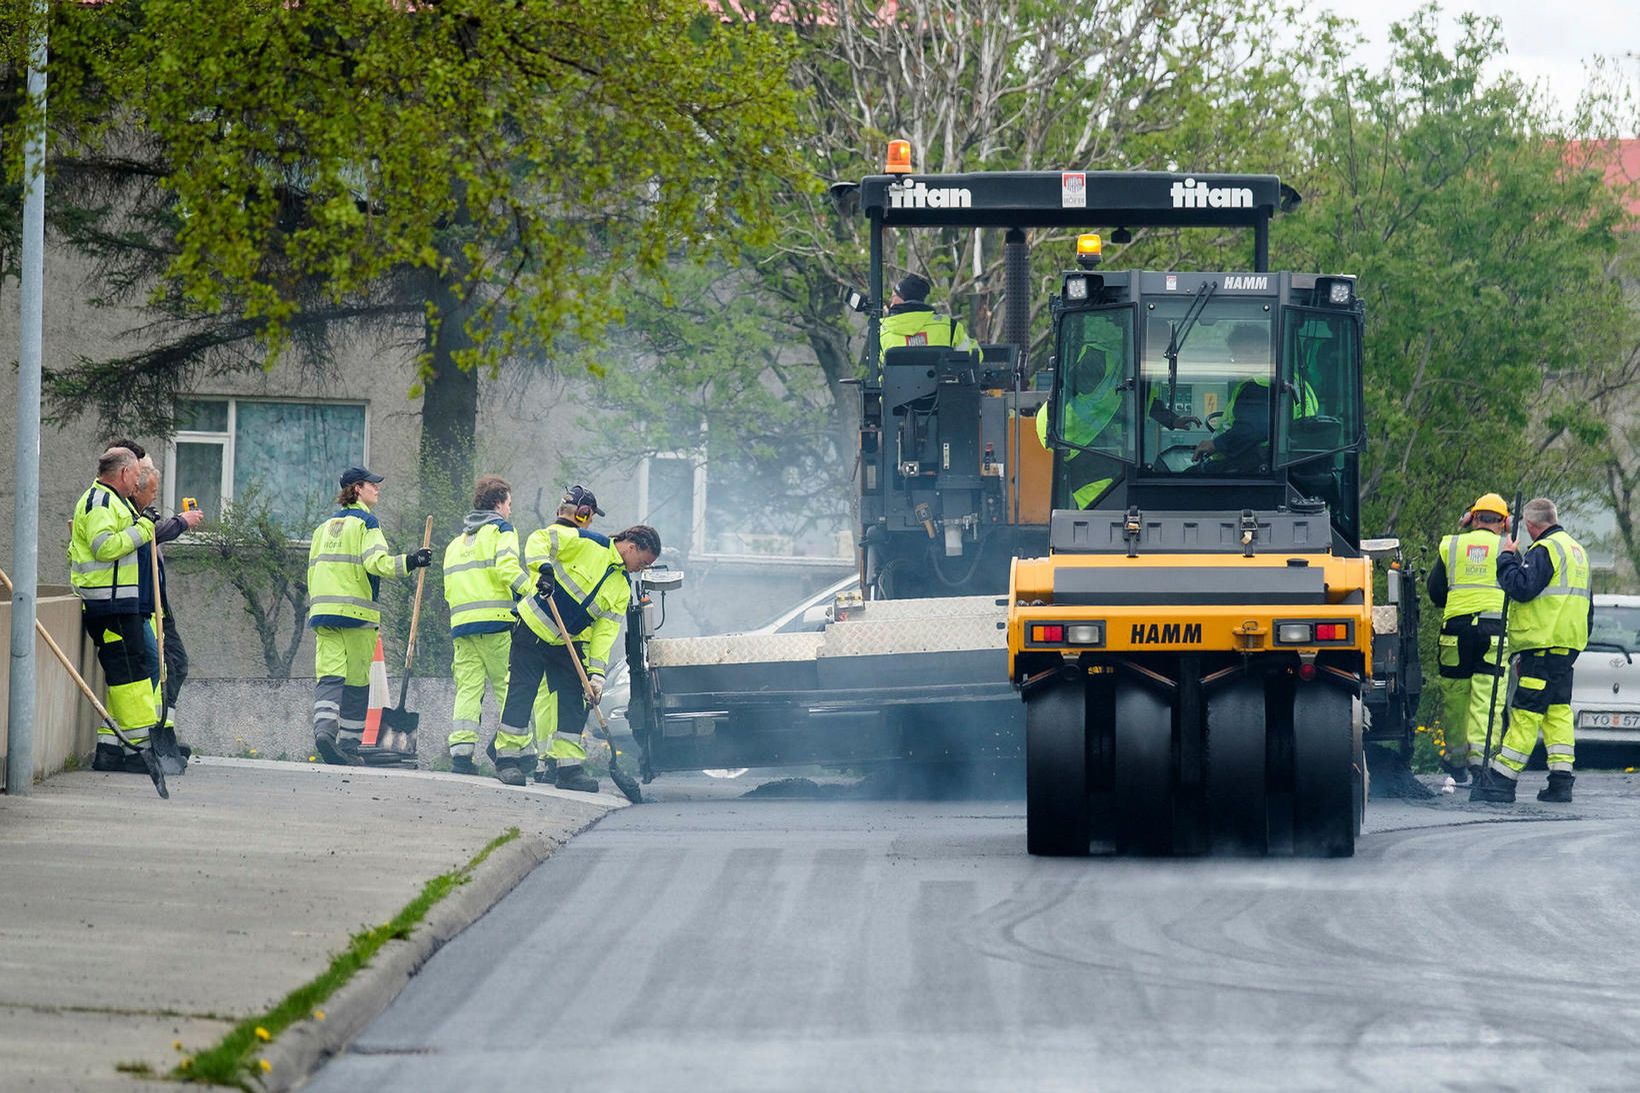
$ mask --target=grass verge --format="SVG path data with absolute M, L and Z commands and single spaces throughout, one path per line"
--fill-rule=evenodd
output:
M 511 828 L 485 846 L 464 866 L 430 879 L 417 896 L 386 923 L 356 932 L 323 972 L 289 994 L 267 1012 L 238 1022 L 215 1046 L 183 1060 L 169 1076 L 188 1082 L 252 1089 L 249 1081 L 269 1069 L 264 1059 L 255 1056 L 257 1049 L 297 1022 L 312 1016 L 323 1020 L 321 1006 L 390 940 L 405 939 L 435 904 L 470 879 L 473 871 L 497 849 L 520 836 L 518 828 Z

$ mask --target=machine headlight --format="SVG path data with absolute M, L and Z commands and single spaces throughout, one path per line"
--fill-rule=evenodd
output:
M 1067 627 L 1066 635 L 1068 643 L 1078 645 L 1102 645 L 1102 629 L 1099 623 L 1072 624 Z
M 1065 294 L 1067 299 L 1073 301 L 1087 301 L 1089 294 L 1088 278 L 1079 276 L 1073 276 L 1066 279 Z
M 1334 280 L 1329 283 L 1328 290 L 1328 304 L 1335 306 L 1347 306 L 1352 301 L 1352 287 L 1350 282 L 1346 280 Z

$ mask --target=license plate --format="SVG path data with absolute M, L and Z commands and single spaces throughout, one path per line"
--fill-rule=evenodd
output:
M 1577 724 L 1579 728 L 1602 729 L 1640 729 L 1640 713 L 1628 713 L 1585 711 L 1578 715 Z

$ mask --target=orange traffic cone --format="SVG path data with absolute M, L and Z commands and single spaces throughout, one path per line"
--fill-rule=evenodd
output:
M 369 675 L 369 697 L 362 746 L 377 747 L 383 710 L 389 697 L 389 684 L 386 670 L 381 639 L 378 634 Z

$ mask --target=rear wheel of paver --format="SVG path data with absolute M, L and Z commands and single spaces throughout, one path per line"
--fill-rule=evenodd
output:
M 1216 690 L 1206 701 L 1207 730 L 1205 743 L 1208 844 L 1214 854 L 1264 855 L 1268 850 L 1265 696 L 1263 681 L 1243 678 Z
M 1169 704 L 1145 687 L 1129 682 L 1116 687 L 1113 759 L 1112 827 L 1117 853 L 1154 855 L 1171 853 L 1173 845 L 1174 774 L 1172 712 Z
M 1359 794 L 1358 766 L 1364 762 L 1359 752 L 1350 695 L 1324 684 L 1313 683 L 1297 688 L 1293 708 L 1293 829 L 1294 853 L 1299 856 L 1324 857 L 1345 857 L 1353 855 Z
M 1088 854 L 1091 831 L 1084 695 L 1082 686 L 1066 683 L 1037 694 L 1028 701 L 1026 716 L 1026 767 L 1027 849 L 1032 855 L 1079 856 Z

